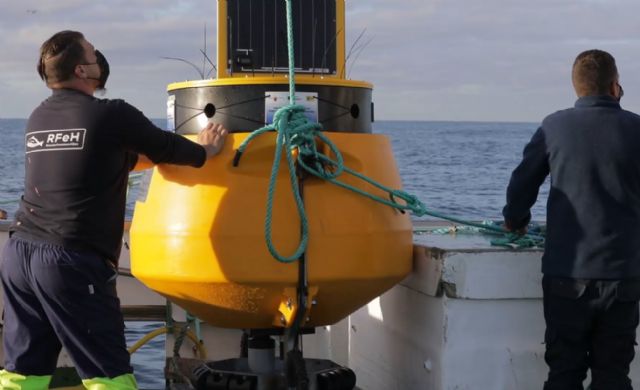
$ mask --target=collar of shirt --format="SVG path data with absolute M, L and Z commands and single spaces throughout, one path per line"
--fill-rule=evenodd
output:
M 618 101 L 613 96 L 607 95 L 597 95 L 595 96 L 585 96 L 578 99 L 575 104 L 575 108 L 598 107 L 605 107 L 616 108 L 620 109 L 620 105 Z
M 57 88 L 52 90 L 52 95 L 50 95 L 56 97 L 67 96 L 85 96 L 93 98 L 93 96 L 78 90 L 69 88 Z

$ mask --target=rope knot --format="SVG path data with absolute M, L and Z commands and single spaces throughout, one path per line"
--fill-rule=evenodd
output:
M 388 192 L 392 202 L 396 205 L 395 207 L 404 212 L 404 210 L 408 210 L 415 215 L 419 217 L 427 214 L 427 210 L 425 204 L 421 201 L 415 196 L 404 191 L 400 190 L 393 190 Z M 396 201 L 396 197 L 400 199 L 405 203 L 401 204 Z

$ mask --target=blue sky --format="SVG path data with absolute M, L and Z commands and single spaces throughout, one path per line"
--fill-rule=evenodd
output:
M 377 119 L 436 120 L 539 121 L 549 113 L 572 105 L 575 99 L 570 80 L 570 69 L 575 56 L 582 50 L 597 48 L 609 51 L 616 57 L 625 93 L 623 107 L 640 111 L 640 24 L 637 20 L 640 10 L 640 2 L 636 0 L 408 0 L 401 1 L 347 0 L 347 46 L 366 28 L 364 41 L 372 41 L 350 67 L 350 78 L 373 82 Z M 205 22 L 209 31 L 209 52 L 215 53 L 216 0 L 110 0 L 98 1 L 76 0 L 0 0 L 0 117 L 25 117 L 49 92 L 36 75 L 35 66 L 40 44 L 57 30 L 70 29 L 82 31 L 90 41 L 107 55 L 112 67 L 106 98 L 124 98 L 151 117 L 164 117 L 167 83 L 195 78 L 195 72 L 188 65 L 161 59 L 163 55 L 201 61 L 202 32 Z

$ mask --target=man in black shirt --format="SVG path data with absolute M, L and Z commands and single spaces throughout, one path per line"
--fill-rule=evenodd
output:
M 210 124 L 199 134 L 197 144 L 181 136 L 157 128 L 137 109 L 121 100 L 95 99 L 93 93 L 104 87 L 109 73 L 108 61 L 79 32 L 63 31 L 54 35 L 42 45 L 37 69 L 41 77 L 54 92 L 34 110 L 28 121 L 26 131 L 25 189 L 15 220 L 10 229 L 11 236 L 3 251 L 1 273 L 4 296 L 4 370 L 0 371 L 0 383 L 14 388 L 47 389 L 62 345 L 67 350 L 87 388 L 137 389 L 124 339 L 124 324 L 115 287 L 115 281 L 123 231 L 128 172 L 141 161 L 185 165 L 199 167 L 222 149 L 227 132 L 222 126 Z
M 629 366 L 634 356 L 635 333 L 639 318 L 638 303 L 640 296 L 640 168 L 640 116 L 620 108 L 619 101 L 623 94 L 614 57 L 597 49 L 578 54 L 573 66 L 572 79 L 578 98 L 574 107 L 547 116 L 524 150 L 522 162 L 513 172 L 507 191 L 507 203 L 503 211 L 507 228 L 516 231 L 524 231 L 531 217 L 530 210 L 547 175 L 551 175 L 551 186 L 547 206 L 547 237 L 542 261 L 544 314 L 547 327 L 545 335 L 546 350 L 545 359 L 550 369 L 544 389 L 582 389 L 587 370 L 591 369 L 593 390 L 630 390 Z

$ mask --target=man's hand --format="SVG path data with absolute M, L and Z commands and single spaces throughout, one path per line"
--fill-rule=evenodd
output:
M 508 221 L 505 221 L 504 226 L 504 227 L 508 232 L 517 234 L 518 235 L 524 235 L 528 232 L 527 225 L 524 226 L 524 227 L 517 229 L 514 230 L 511 225 Z
M 222 125 L 218 124 L 209 123 L 198 135 L 197 142 L 205 148 L 208 159 L 209 158 L 218 154 L 219 154 L 223 147 L 228 132 Z

